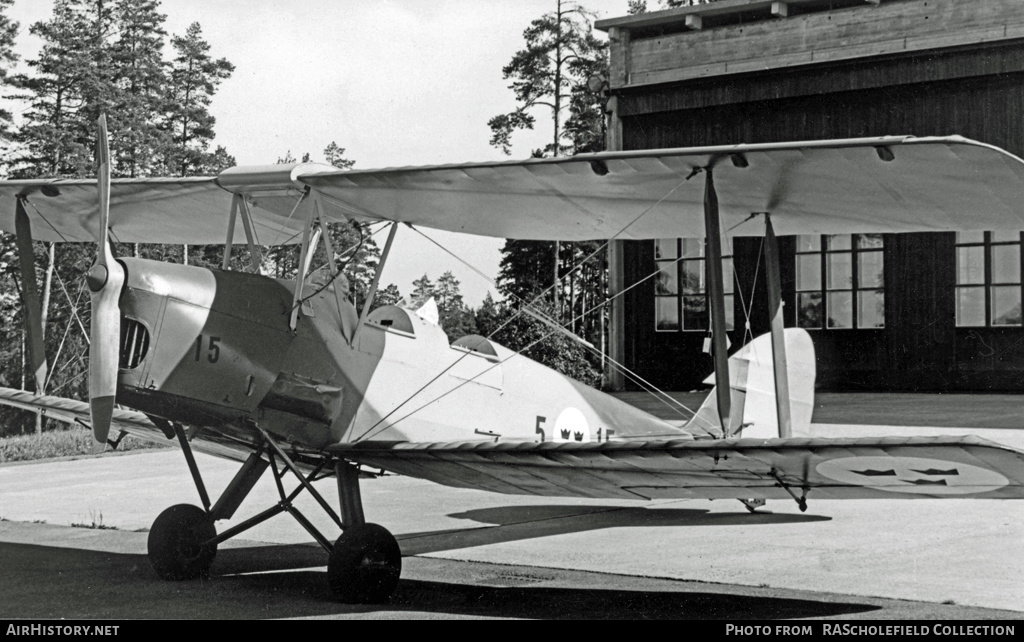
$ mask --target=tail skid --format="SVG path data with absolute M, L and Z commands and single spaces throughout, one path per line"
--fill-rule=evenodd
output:
M 728 437 L 759 438 L 775 438 L 780 437 L 776 407 L 771 336 L 767 334 L 758 337 L 735 353 L 729 360 L 730 385 L 734 423 L 728 430 Z M 788 328 L 785 332 L 786 355 L 793 437 L 808 436 L 813 409 L 816 366 L 814 349 L 809 334 L 802 329 Z M 684 428 L 695 434 L 712 434 L 720 437 L 723 432 L 718 413 L 716 396 L 713 390 L 694 417 Z M 715 383 L 712 375 L 704 383 Z

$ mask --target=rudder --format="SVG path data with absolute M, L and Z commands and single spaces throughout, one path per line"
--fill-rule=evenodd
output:
M 729 437 L 758 438 L 775 438 L 779 436 L 775 397 L 773 359 L 770 334 L 763 334 L 744 346 L 729 358 L 730 383 L 733 415 L 743 419 L 730 429 Z M 784 330 L 790 398 L 792 437 L 808 436 L 813 409 L 816 365 L 813 343 L 805 329 L 788 328 Z M 686 428 L 691 432 L 722 434 L 714 389 Z M 714 374 L 704 381 L 714 385 Z

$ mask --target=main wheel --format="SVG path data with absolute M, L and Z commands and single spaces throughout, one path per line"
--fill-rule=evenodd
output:
M 328 581 L 331 589 L 343 603 L 368 604 L 385 602 L 395 590 L 401 573 L 401 552 L 397 541 L 388 530 L 378 524 L 366 523 L 347 528 L 336 542 L 328 561 Z
M 216 529 L 206 512 L 197 506 L 181 504 L 170 507 L 160 514 L 154 522 L 148 538 L 148 554 L 150 562 L 157 574 L 165 580 L 185 580 L 194 579 L 207 575 L 216 553 L 216 544 L 201 544 L 216 536 Z

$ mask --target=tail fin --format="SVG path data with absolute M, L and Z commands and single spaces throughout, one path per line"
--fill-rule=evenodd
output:
M 729 436 L 749 438 L 774 438 L 779 436 L 775 399 L 773 360 L 770 334 L 758 336 L 729 358 L 730 383 L 733 416 L 743 419 L 739 426 L 731 429 Z M 787 369 L 789 381 L 791 415 L 793 436 L 807 436 L 813 410 L 816 367 L 814 348 L 808 333 L 802 329 L 786 328 L 785 334 Z M 713 390 L 686 428 L 692 432 L 722 434 L 722 429 L 718 414 L 716 396 Z M 704 383 L 715 383 L 712 375 Z

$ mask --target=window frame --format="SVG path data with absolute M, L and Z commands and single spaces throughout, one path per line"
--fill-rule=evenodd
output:
M 1018 232 L 1015 240 L 1005 240 L 997 237 L 998 232 L 984 231 L 981 240 L 963 240 L 963 232 L 956 232 L 954 244 L 955 279 L 954 284 L 954 324 L 956 328 L 1017 328 L 1024 327 L 1024 318 L 1016 323 L 995 323 L 993 305 L 995 301 L 993 291 L 998 288 L 1015 288 L 1019 306 L 1024 306 L 1024 231 Z M 1018 267 L 1016 282 L 995 282 L 994 249 L 1016 246 Z M 983 312 L 984 322 L 980 324 L 961 322 L 960 291 L 969 289 L 979 289 L 983 291 Z M 982 279 L 976 282 L 961 282 L 960 248 L 982 248 Z
M 701 237 L 670 238 L 654 240 L 654 261 L 658 276 L 662 273 L 661 264 L 674 264 L 674 277 L 677 290 L 673 293 L 658 293 L 660 280 L 655 281 L 654 302 L 654 328 L 656 333 L 707 333 L 710 329 L 711 304 L 707 286 L 706 263 L 706 239 Z M 730 239 L 725 238 L 722 250 L 722 257 L 725 295 L 727 331 L 735 330 L 735 271 L 734 250 Z M 686 327 L 686 309 L 684 302 L 687 297 L 699 297 L 703 298 L 705 320 L 702 327 Z M 676 327 L 668 328 L 659 328 L 659 310 L 660 300 L 674 299 Z M 687 293 L 684 284 L 685 264 L 699 264 L 699 275 L 700 291 Z M 675 257 L 660 258 L 658 252 L 659 244 L 673 240 L 675 244 Z M 685 241 L 696 242 L 699 249 L 697 254 L 684 255 Z
M 884 330 L 886 326 L 885 283 L 885 236 L 881 234 L 839 234 L 833 235 L 822 234 L 818 235 L 797 235 L 794 256 L 795 275 L 793 296 L 796 326 L 808 330 Z M 882 323 L 865 327 L 861 318 L 862 294 L 880 293 L 882 303 L 880 319 Z M 850 281 L 848 286 L 837 287 L 830 285 L 830 258 L 849 254 Z M 834 294 L 849 293 L 850 302 L 849 325 L 831 325 L 830 309 Z M 881 283 L 876 285 L 861 284 L 861 266 L 868 254 L 879 255 L 882 275 Z M 817 287 L 800 288 L 801 266 L 801 257 L 818 257 Z M 801 295 L 818 295 L 821 314 L 821 323 L 810 325 L 805 323 L 801 305 Z M 802 251 L 802 239 L 817 237 L 817 248 Z M 862 238 L 878 237 L 880 245 L 862 245 Z M 834 239 L 845 238 L 848 244 L 834 246 Z

